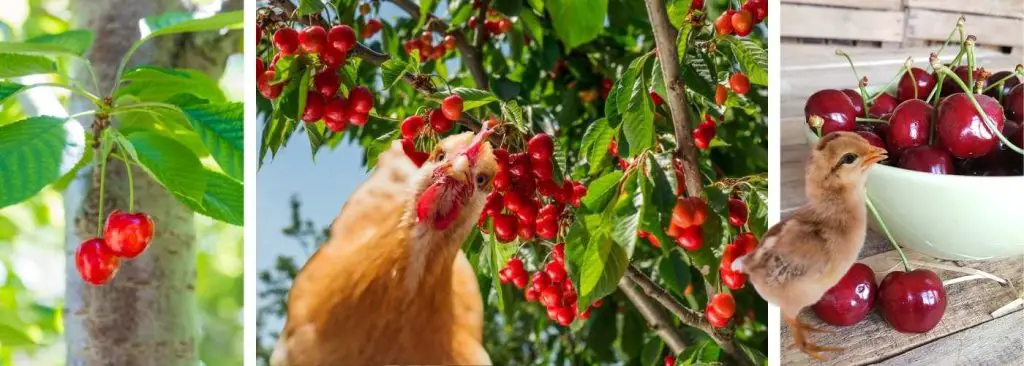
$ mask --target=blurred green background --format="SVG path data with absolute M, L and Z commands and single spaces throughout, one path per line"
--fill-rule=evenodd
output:
M 54 188 L 46 188 L 43 192 L 23 203 L 0 210 L 0 365 L 60 365 L 65 363 L 65 348 L 62 325 L 65 284 L 65 218 L 62 193 Z M 207 365 L 241 365 L 243 357 L 242 309 L 243 301 L 243 229 L 197 215 L 195 221 L 198 236 L 197 291 L 201 339 L 199 343 L 201 361 Z M 0 15 L 0 40 L 19 40 L 44 34 L 68 31 L 70 17 L 69 0 L 3 0 Z M 242 101 L 242 55 L 232 55 L 225 63 L 225 71 L 220 84 L 226 95 L 234 101 Z M 16 97 L 0 105 L 0 121 L 16 121 L 26 117 Z M 216 0 L 193 0 L 194 3 L 208 4 Z M 68 95 L 58 93 L 65 102 Z

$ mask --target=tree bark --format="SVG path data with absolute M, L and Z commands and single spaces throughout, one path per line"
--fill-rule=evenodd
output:
M 157 224 L 155 236 L 147 251 L 132 261 L 123 261 L 118 274 L 109 284 L 100 287 L 84 284 L 75 268 L 74 253 L 81 242 L 96 235 L 98 223 L 100 162 L 97 156 L 96 165 L 80 172 L 65 194 L 66 236 L 66 304 L 64 320 L 68 365 L 194 365 L 199 363 L 198 349 L 199 325 L 195 297 L 196 257 L 196 235 L 192 212 L 137 166 L 133 171 L 136 211 L 147 212 Z M 97 37 L 88 56 L 98 78 L 100 95 L 107 95 L 112 88 L 120 59 L 139 36 L 139 19 L 173 10 L 196 11 L 183 7 L 181 0 L 138 1 L 134 0 L 80 0 L 72 3 L 73 27 L 92 30 Z M 226 56 L 240 45 L 241 31 L 224 35 L 210 32 L 156 38 L 136 52 L 131 64 L 147 64 L 197 69 L 217 79 L 223 70 Z M 126 168 L 122 160 L 110 159 L 106 165 L 103 218 L 113 209 L 128 210 L 129 191 Z M 72 100 L 72 112 L 96 108 L 84 100 Z M 224 4 L 224 10 L 241 9 L 241 0 L 231 0 Z

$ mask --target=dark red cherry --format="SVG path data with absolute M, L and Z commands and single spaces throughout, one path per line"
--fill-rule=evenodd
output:
M 832 132 L 839 131 L 852 131 L 855 125 L 857 113 L 850 98 L 844 93 L 838 90 L 832 89 L 821 90 L 813 94 L 807 99 L 804 110 L 805 116 L 805 120 L 812 129 L 817 130 L 812 123 L 812 117 L 816 116 L 823 119 L 823 124 L 821 128 L 822 135 L 826 135 Z
M 1013 73 L 1009 71 L 1002 71 L 992 74 L 987 80 L 987 86 L 992 88 L 983 93 L 1000 101 L 1003 96 L 1008 95 L 1013 88 L 1021 84 L 1020 78 L 1015 76 L 1010 78 L 1003 82 L 1002 82 L 1000 86 L 992 86 Z
M 843 89 L 840 91 L 849 97 L 854 107 L 857 117 L 865 117 L 864 108 L 864 102 L 862 97 L 858 91 L 851 89 Z
M 971 158 L 983 156 L 993 151 L 997 146 L 999 141 L 995 134 L 990 130 L 975 109 L 966 93 L 957 93 L 945 98 L 938 106 L 936 124 L 936 129 L 940 143 L 955 157 L 962 158 Z M 986 95 L 973 95 L 982 109 L 1000 131 L 1003 127 L 1003 109 L 996 100 Z
M 976 83 L 979 79 L 984 70 L 980 68 L 975 68 L 973 75 L 974 84 L 969 79 L 968 70 L 968 66 L 962 65 L 955 68 L 954 72 L 967 87 L 974 89 Z M 965 92 L 955 81 L 954 81 L 948 75 L 944 79 L 942 84 L 941 97 L 945 97 L 953 94 Z
M 828 324 L 839 326 L 853 325 L 866 317 L 871 310 L 878 291 L 873 270 L 865 264 L 855 263 L 834 287 L 833 285 L 812 308 L 816 315 Z
M 876 147 L 887 149 L 884 141 L 875 133 L 870 131 L 859 130 L 855 132 L 860 135 L 866 139 L 870 144 Z
M 1003 105 L 1007 119 L 1020 123 L 1024 123 L 1024 83 L 1011 89 L 1011 91 L 1003 98 Z
M 927 73 L 925 70 L 915 67 L 910 70 L 910 73 L 904 73 L 899 82 L 897 88 L 897 98 L 900 102 L 915 98 L 923 100 L 928 97 L 935 85 L 935 80 L 932 74 Z M 917 93 L 915 97 L 915 80 L 916 82 L 916 91 Z M 913 80 L 910 78 L 913 73 Z
M 918 99 L 912 99 L 900 103 L 893 112 L 889 120 L 889 130 L 887 134 L 887 145 L 891 150 L 900 151 L 913 147 L 921 146 L 928 143 L 930 134 L 933 109 L 928 103 Z
M 954 174 L 954 169 L 953 160 L 949 153 L 943 148 L 928 145 L 924 145 L 905 150 L 902 154 L 898 166 L 901 168 L 935 174 Z
M 923 269 L 918 269 L 910 272 L 895 271 L 888 274 L 879 285 L 879 294 L 878 299 L 882 314 L 888 323 L 895 329 L 902 332 L 921 333 L 926 332 L 934 328 L 942 318 L 947 304 L 947 300 L 941 279 L 933 272 Z
M 888 93 L 881 93 L 873 102 L 868 113 L 870 117 L 877 118 L 889 114 L 891 114 L 898 104 L 896 98 Z

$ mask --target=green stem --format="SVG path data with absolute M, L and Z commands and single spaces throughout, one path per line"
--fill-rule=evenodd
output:
M 66 118 L 71 119 L 73 119 L 81 117 L 88 115 L 93 115 L 97 113 L 97 111 L 95 110 L 88 110 L 90 111 L 85 111 L 70 115 Z
M 985 124 L 987 128 L 997 136 L 1000 141 L 1010 149 L 1024 156 L 1024 149 L 1015 145 L 1006 138 L 997 127 L 995 124 L 984 111 L 969 88 L 956 76 L 954 72 L 947 67 L 942 67 L 936 70 L 941 73 L 946 74 L 964 90 L 966 95 Z
M 890 243 L 898 253 L 906 271 L 910 273 L 911 269 L 908 259 L 891 233 L 881 218 L 871 200 L 865 191 L 865 200 L 868 208 L 878 224 L 879 224 Z
M 96 96 L 80 87 L 59 83 L 41 83 L 35 84 L 28 85 L 14 93 L 11 96 L 22 93 L 34 88 L 41 87 L 51 87 L 62 88 L 87 99 L 88 99 L 98 106 L 101 104 L 101 100 Z
M 862 99 L 864 113 L 866 116 L 869 109 L 868 104 L 869 96 L 867 92 L 865 87 L 861 81 L 863 80 L 859 75 L 853 62 L 850 56 L 846 53 L 838 49 L 834 52 L 838 55 L 845 58 L 848 62 L 857 80 L 858 90 L 861 95 Z
M 102 235 L 104 208 L 104 201 L 105 181 L 107 156 L 106 151 L 100 151 L 100 172 L 99 195 L 97 218 L 96 237 L 101 237 Z M 105 139 L 110 138 L 109 134 L 104 130 L 102 138 Z M 106 150 L 102 148 L 102 143 L 101 146 L 101 150 Z
M 880 119 L 870 118 L 856 117 L 855 120 L 856 122 L 875 123 L 881 123 L 888 124 L 889 122 L 885 120 Z
M 888 90 L 895 83 L 909 70 L 905 65 L 899 73 L 898 73 L 879 91 L 866 101 L 869 103 L 874 101 Z
M 965 43 L 964 47 L 966 50 L 968 61 L 968 68 L 967 72 L 968 76 L 968 83 L 971 87 L 968 93 L 973 94 L 975 86 L 976 86 L 973 75 L 974 73 L 975 60 L 974 51 L 973 41 L 969 42 L 970 43 Z
M 954 28 L 951 31 L 949 35 L 936 54 L 941 56 L 942 51 L 945 49 L 952 40 L 953 35 L 959 30 L 962 43 L 963 33 L 963 23 L 965 20 L 964 16 L 961 15 L 958 19 L 958 21 Z
M 123 159 L 127 173 L 128 184 L 129 190 L 129 213 L 134 213 L 134 186 L 133 181 L 132 168 L 127 158 Z M 118 146 L 123 155 L 128 156 L 128 153 L 124 146 L 119 142 Z
M 1009 79 L 1017 77 L 1016 73 L 1011 73 L 1005 77 L 995 82 L 990 84 L 984 88 L 981 92 L 981 94 L 983 94 L 987 92 L 994 87 L 999 86 L 1001 87 Z M 1002 91 L 998 94 L 1002 95 Z

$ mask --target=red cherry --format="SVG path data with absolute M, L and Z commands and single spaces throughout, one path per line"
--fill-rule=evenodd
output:
M 533 136 L 527 143 L 527 152 L 533 161 L 546 161 L 550 160 L 554 149 L 554 145 L 551 136 L 545 133 L 541 133 Z
M 673 209 L 671 220 L 672 225 L 682 229 L 703 224 L 706 220 L 707 214 L 707 206 L 703 199 L 696 197 L 688 197 L 684 198 L 680 198 Z
M 705 313 L 708 320 L 711 325 L 716 328 L 720 328 L 725 327 L 728 323 L 729 319 L 721 317 L 718 313 L 714 311 L 709 311 L 712 309 L 706 309 Z
M 369 19 L 366 21 L 366 25 L 365 29 L 367 29 L 368 30 L 370 35 L 374 34 L 380 31 L 382 27 L 382 23 L 379 19 L 373 18 L 374 19 Z M 368 37 L 363 37 L 366 38 Z
M 807 125 L 814 128 L 812 121 L 814 116 L 820 117 L 823 121 L 821 128 L 821 135 L 823 136 L 836 131 L 853 131 L 855 127 L 856 110 L 850 98 L 841 91 L 832 89 L 821 90 L 811 95 L 806 102 L 804 112 Z
M 299 47 L 299 36 L 297 30 L 287 27 L 282 27 L 276 31 L 273 37 L 273 41 L 275 45 L 280 51 L 281 54 L 286 55 L 295 54 Z
M 324 106 L 325 102 L 323 97 L 320 93 L 311 90 L 307 92 L 306 105 L 303 113 L 301 117 L 302 120 L 308 123 L 312 123 L 318 121 L 323 117 L 324 111 Z
M 933 76 L 922 69 L 914 67 L 910 71 L 912 72 L 903 75 L 898 83 L 897 90 L 897 99 L 901 102 L 911 99 L 919 99 L 923 100 L 927 98 L 935 86 L 936 81 Z M 913 80 L 910 78 L 913 73 Z M 915 97 L 915 89 L 917 93 Z
M 478 22 L 478 18 L 476 15 L 472 16 L 468 19 L 467 24 L 468 28 L 472 29 L 476 29 L 477 27 Z
M 516 268 L 519 270 L 523 270 L 524 268 L 524 264 L 520 258 L 516 257 L 511 257 L 508 261 L 506 265 L 511 268 Z
M 542 182 L 551 181 L 553 174 L 553 166 L 551 160 L 542 160 L 540 161 L 535 161 L 531 164 L 532 170 L 534 176 L 537 180 Z
M 265 73 L 266 69 L 263 61 L 261 58 L 257 58 L 257 71 L 256 75 L 258 80 L 259 77 Z
M 649 90 L 649 94 L 655 107 L 662 105 L 664 101 L 663 100 L 660 95 L 659 96 L 653 88 Z
M 505 243 L 510 242 L 515 239 L 518 233 L 518 230 L 516 217 L 508 214 L 500 214 L 494 216 L 494 229 L 496 238 L 501 242 Z
M 325 71 L 317 74 L 314 78 L 314 89 L 320 93 L 323 97 L 328 98 L 334 97 L 340 85 L 340 80 L 336 72 L 332 71 Z
M 565 243 L 557 243 L 552 250 L 552 256 L 555 261 L 559 263 L 564 263 L 565 249 Z
M 962 82 L 973 90 L 975 83 L 980 80 L 984 70 L 980 68 L 976 68 L 973 73 L 973 83 L 969 78 L 967 65 L 961 65 L 953 69 L 954 72 Z M 954 81 L 950 77 L 946 77 L 943 82 L 940 97 L 943 98 L 950 95 L 963 92 L 963 89 Z M 937 75 L 933 73 L 932 75 L 937 81 Z M 986 85 L 982 85 L 983 89 Z
M 891 114 L 898 104 L 895 97 L 888 93 L 883 93 L 875 99 L 868 112 L 871 117 L 878 118 L 887 114 Z
M 441 109 L 444 114 L 444 116 L 450 120 L 455 121 L 459 120 L 461 118 L 463 110 L 463 102 L 462 98 L 458 95 L 453 94 L 444 99 L 441 106 Z
M 374 106 L 373 94 L 364 86 L 358 86 L 350 91 L 348 97 L 351 109 L 355 112 L 363 114 L 369 113 L 369 112 Z
M 947 151 L 938 147 L 928 145 L 923 145 L 906 150 L 901 155 L 898 166 L 904 169 L 912 170 L 935 174 L 953 174 L 954 170 L 953 159 Z
M 275 77 L 276 74 L 274 70 L 270 70 L 265 72 L 261 76 L 257 78 L 257 86 L 260 93 L 263 97 L 269 100 L 273 100 L 279 97 L 283 89 L 284 83 L 275 84 L 271 84 L 271 82 Z
M 752 233 L 746 232 L 738 235 L 735 242 L 742 253 L 739 255 L 745 255 L 753 252 L 756 248 L 758 244 L 757 239 Z
M 838 283 L 828 290 L 817 303 L 811 307 L 818 317 L 828 324 L 839 326 L 846 326 L 855 324 L 866 317 L 871 310 L 877 291 L 874 274 L 871 268 L 861 263 L 855 263 L 841 279 Z
M 918 99 L 912 99 L 900 103 L 893 112 L 889 119 L 889 128 L 887 146 L 897 153 L 906 149 L 927 144 L 929 140 L 933 108 L 927 103 Z
M 403 137 L 408 138 L 415 138 L 417 135 L 419 130 L 424 126 L 425 122 L 421 116 L 417 115 L 412 116 L 408 117 L 401 123 L 401 133 Z
M 525 299 L 529 302 L 533 302 L 538 300 L 540 296 L 540 292 L 535 289 L 536 288 L 530 287 L 525 290 L 524 295 Z
M 574 321 L 575 317 L 575 312 L 569 307 L 561 307 L 556 310 L 557 323 L 563 326 L 568 326 Z
M 967 94 L 957 93 L 945 98 L 937 107 L 936 132 L 940 142 L 955 157 L 963 159 L 983 156 L 995 150 L 999 143 L 999 140 L 977 113 Z M 1002 108 L 996 100 L 986 95 L 974 95 L 977 102 L 999 131 L 1003 128 L 1004 117 Z
M 676 240 L 677 245 L 687 251 L 697 251 L 703 246 L 703 235 L 701 226 L 690 226 L 682 229 L 682 233 Z
M 428 153 L 417 151 L 415 147 L 415 143 L 413 139 L 403 138 L 401 141 L 404 152 L 417 167 L 420 167 L 428 159 L 429 155 Z
M 720 84 L 716 84 L 716 88 L 715 97 L 716 105 L 721 106 L 725 103 L 728 97 L 728 92 L 726 88 Z
M 452 50 L 455 48 L 456 44 L 456 40 L 454 36 L 449 34 L 445 36 L 444 40 L 442 41 L 443 47 L 447 50 Z
M 509 171 L 515 180 L 528 178 L 532 170 L 529 157 L 526 152 L 522 153 L 511 154 L 509 158 Z
M 532 288 L 538 292 L 542 291 L 552 284 L 549 276 L 543 271 L 539 271 L 534 274 L 532 280 Z
M 717 315 L 725 319 L 731 319 L 735 312 L 736 304 L 732 295 L 728 293 L 718 293 L 713 295 L 708 307 L 710 311 L 717 312 Z
M 724 12 L 715 20 L 714 25 L 716 31 L 716 35 L 728 35 L 733 33 L 734 29 L 732 19 L 733 15 L 737 12 L 731 9 L 729 9 Z
M 557 261 L 552 261 L 546 265 L 544 270 L 547 274 L 553 284 L 562 283 L 566 278 L 566 273 L 563 264 Z
M 895 271 L 888 274 L 879 285 L 879 294 L 878 298 L 883 316 L 890 325 L 897 330 L 902 332 L 923 333 L 933 329 L 941 319 L 948 303 L 941 279 L 933 272 L 923 269 L 918 269 L 910 272 Z
M 666 355 L 664 358 L 664 366 L 675 366 L 676 362 L 676 358 L 672 355 Z M 702 6 L 703 4 L 703 0 L 698 0 L 691 3 L 691 8 L 695 8 L 692 5 L 700 2 Z
M 515 287 L 522 289 L 526 286 L 527 282 L 527 279 L 525 274 L 521 275 L 523 276 L 519 276 L 512 278 L 512 281 Z
M 872 145 L 884 149 L 888 149 L 883 139 L 875 133 L 870 131 L 865 131 L 859 130 L 855 132 L 864 138 Z
M 729 77 L 729 82 L 731 87 L 735 94 L 744 95 L 749 91 L 750 86 L 748 78 L 742 72 L 738 72 Z
M 428 117 L 429 122 L 433 130 L 438 133 L 444 133 L 448 131 L 452 128 L 454 123 L 446 117 L 441 109 L 434 109 L 429 112 Z
M 998 100 L 1002 100 L 1001 98 L 1009 94 L 1012 89 L 1021 84 L 1019 77 L 1012 77 L 1008 79 L 999 86 L 992 87 L 992 85 L 999 84 L 999 81 L 1013 74 L 1011 71 L 1000 71 L 990 75 L 986 82 L 991 88 L 985 94 Z
M 862 97 L 859 92 L 851 89 L 842 89 L 840 91 L 849 97 L 855 110 L 855 115 L 858 117 L 864 117 L 864 102 Z
M 495 190 L 503 192 L 508 190 L 511 185 L 511 176 L 507 169 L 503 169 L 499 167 L 495 175 L 493 182 Z
M 734 31 L 736 35 L 741 36 L 747 36 L 751 32 L 752 28 L 752 15 L 749 11 L 745 10 L 741 10 L 734 13 L 731 17 L 731 24 Z
M 319 55 L 320 59 L 328 70 L 334 70 L 340 67 L 345 63 L 346 59 L 346 53 L 343 52 L 332 47 L 325 47 L 321 49 Z
M 556 287 L 550 286 L 541 291 L 540 296 L 540 303 L 548 308 L 557 306 L 561 305 L 561 295 Z
M 748 208 L 744 201 L 737 199 L 729 199 L 728 202 L 729 215 L 728 220 L 731 225 L 735 227 L 742 227 L 746 223 L 748 216 Z
M 694 141 L 696 146 L 701 150 L 705 150 L 709 148 L 711 140 L 716 136 L 717 128 L 714 122 L 705 120 L 693 132 Z
M 511 21 L 507 18 L 502 19 L 498 21 L 498 26 L 499 34 L 503 34 L 509 32 L 511 29 L 513 25 Z
M 327 41 L 327 33 L 325 29 L 317 24 L 301 31 L 298 36 L 301 49 L 305 52 L 310 53 L 318 53 Z
M 1022 83 L 1012 88 L 1009 93 L 1004 96 L 1003 103 L 1007 119 L 1020 123 L 1024 123 L 1024 87 Z
M 118 256 L 129 259 L 134 258 L 143 252 L 152 240 L 154 233 L 154 224 L 151 218 L 144 213 L 130 213 L 114 210 L 109 214 L 104 227 L 104 241 L 111 251 Z
M 336 96 L 327 100 L 324 109 L 323 115 L 325 122 L 330 122 L 335 124 L 346 125 L 348 124 L 349 116 L 348 104 L 347 100 L 339 95 Z
M 342 52 L 347 52 L 356 46 L 356 36 L 354 31 L 349 25 L 336 25 L 330 29 L 327 38 L 330 45 L 335 49 Z
M 106 244 L 102 238 L 92 238 L 80 244 L 76 251 L 75 260 L 76 267 L 80 275 L 84 281 L 93 285 L 101 285 L 110 281 L 118 271 L 120 260 L 117 256 Z
M 733 290 L 737 290 L 742 288 L 745 284 L 746 278 L 744 274 L 735 272 L 727 267 L 722 266 L 719 271 L 722 283 L 727 287 Z

